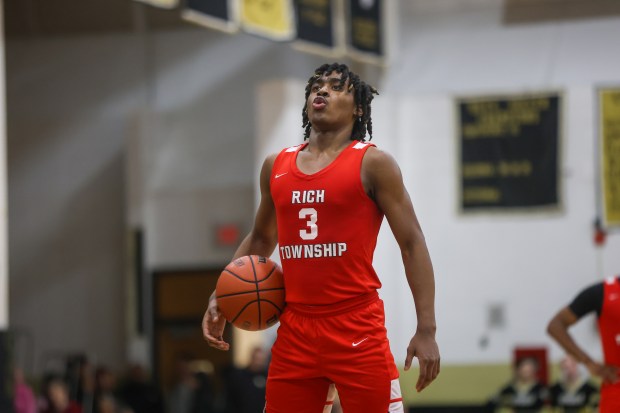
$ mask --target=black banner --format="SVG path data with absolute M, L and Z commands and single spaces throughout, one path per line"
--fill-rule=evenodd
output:
M 321 47 L 332 49 L 337 47 L 337 37 L 334 5 L 336 2 L 332 0 L 295 0 L 295 12 L 297 28 L 297 39 Z
M 375 57 L 383 57 L 385 53 L 384 46 L 383 1 L 381 0 L 348 0 L 349 16 L 347 34 L 347 43 L 351 51 L 371 55 Z
M 238 18 L 235 14 L 235 9 L 233 9 L 234 2 L 232 3 L 228 0 L 185 0 L 185 8 L 182 13 L 182 17 L 186 20 L 208 27 L 230 32 L 238 30 Z
M 559 206 L 558 183 L 558 153 L 560 106 L 560 97 L 556 95 L 504 97 L 500 99 L 485 98 L 460 100 L 458 104 L 460 126 L 459 135 L 461 154 L 460 176 L 461 184 L 461 206 L 464 211 L 471 211 L 491 208 L 500 209 Z

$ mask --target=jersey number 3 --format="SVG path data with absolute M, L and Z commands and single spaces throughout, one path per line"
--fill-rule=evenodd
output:
M 302 208 L 299 212 L 299 218 L 307 221 L 306 222 L 307 229 L 303 229 L 299 231 L 300 237 L 304 240 L 312 240 L 318 237 L 318 228 L 316 224 L 317 220 L 317 213 L 316 209 L 312 208 Z

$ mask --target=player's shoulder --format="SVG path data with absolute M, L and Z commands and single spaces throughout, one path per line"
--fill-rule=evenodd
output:
M 267 179 L 270 177 L 273 168 L 277 158 L 279 155 L 279 153 L 269 153 L 265 158 L 262 165 L 261 172 L 261 177 Z
M 298 151 L 301 147 L 305 145 L 305 143 L 301 143 L 293 146 L 283 148 L 280 152 L 280 154 L 287 153 L 293 153 Z
M 269 153 L 265 158 L 263 164 L 265 166 L 272 166 L 279 155 L 279 153 Z
M 379 172 L 389 170 L 398 170 L 398 165 L 394 157 L 389 153 L 375 146 L 370 146 L 366 151 L 363 163 L 363 167 L 369 172 Z

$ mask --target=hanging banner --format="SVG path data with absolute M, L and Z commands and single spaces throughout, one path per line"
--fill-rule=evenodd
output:
M 134 0 L 136 1 L 160 8 L 171 9 L 176 8 L 179 4 L 179 0 Z
M 238 31 L 238 17 L 236 1 L 232 0 L 186 0 L 184 9 L 181 14 L 182 18 L 186 20 L 206 27 L 215 29 L 230 33 Z
M 295 35 L 294 17 L 292 0 L 239 0 L 240 10 L 240 17 L 243 30 L 249 33 L 274 40 L 281 41 L 292 40 Z
M 462 99 L 458 101 L 458 137 L 460 145 L 460 207 L 465 212 L 493 209 L 498 210 L 548 208 L 559 207 L 558 157 L 561 98 L 556 94 L 542 94 L 495 98 L 484 98 Z
M 342 6 L 342 0 L 295 0 L 295 12 L 297 32 L 296 42 L 294 43 L 294 47 L 301 50 L 326 55 L 332 57 L 341 56 L 344 50 L 344 34 Z
M 603 213 L 605 225 L 609 227 L 614 226 L 620 226 L 620 88 L 613 89 L 599 89 L 599 109 L 600 115 L 599 120 L 600 142 L 601 166 L 601 185 L 603 201 Z
M 384 18 L 385 12 L 383 0 L 348 0 L 348 13 L 347 46 L 349 54 L 356 58 L 368 59 L 373 62 L 381 62 L 385 55 L 385 29 Z

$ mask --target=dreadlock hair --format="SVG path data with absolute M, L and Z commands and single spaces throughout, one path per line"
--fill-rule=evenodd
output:
M 340 86 L 344 86 L 347 80 L 349 80 L 349 84 L 353 89 L 355 107 L 361 107 L 362 115 L 355 120 L 351 136 L 351 140 L 365 141 L 367 131 L 371 141 L 372 137 L 371 103 L 374 97 L 378 92 L 375 88 L 362 81 L 358 75 L 350 70 L 346 64 L 333 63 L 331 64 L 323 64 L 315 70 L 313 75 L 309 78 L 305 87 L 305 101 L 302 113 L 302 127 L 305 131 L 304 136 L 304 141 L 310 137 L 311 125 L 307 112 L 307 101 L 310 94 L 312 86 L 316 80 L 325 75 L 329 75 L 333 72 L 341 74 Z

